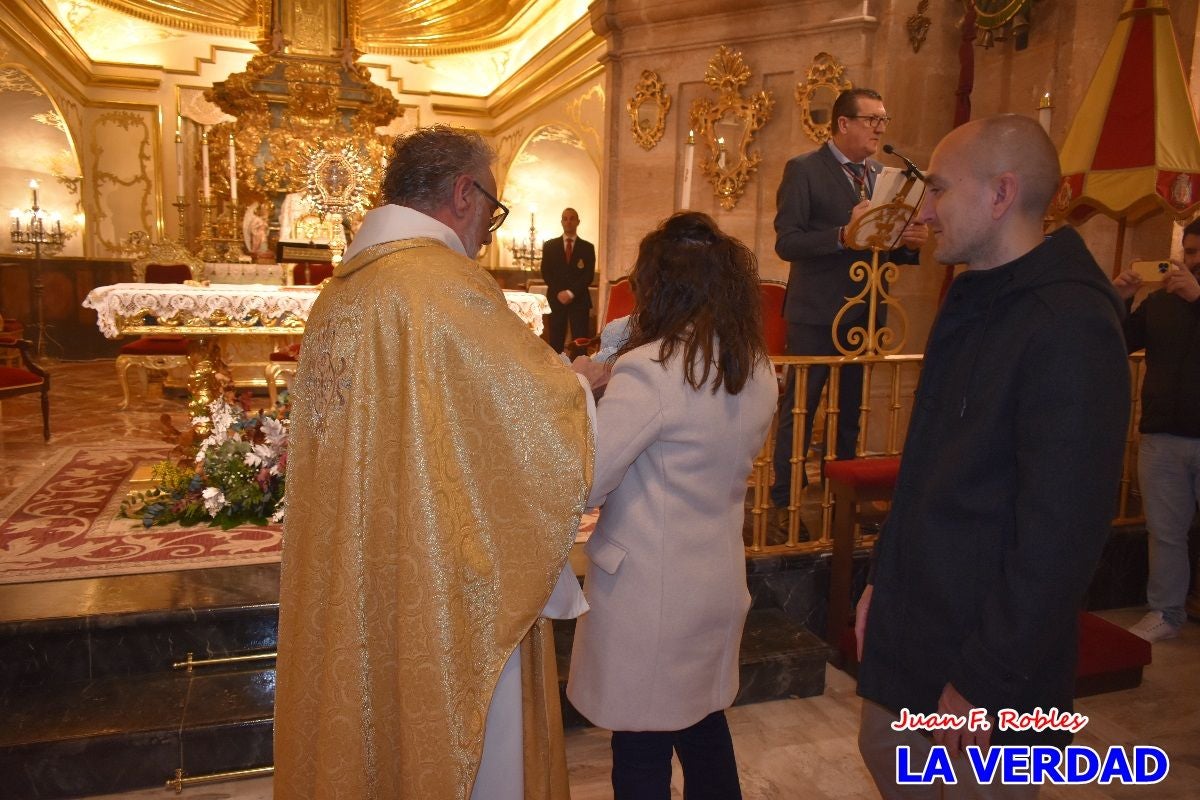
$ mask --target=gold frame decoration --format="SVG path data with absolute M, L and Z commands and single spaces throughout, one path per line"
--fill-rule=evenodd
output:
M 631 127 L 635 141 L 646 151 L 652 150 L 663 137 L 666 119 L 672 103 L 672 97 L 665 92 L 665 85 L 656 73 L 650 70 L 643 70 L 632 98 L 626 103 L 631 120 Z M 642 105 L 650 102 L 655 106 L 657 113 L 653 126 L 648 129 L 641 127 L 639 111 Z
M 807 136 L 819 145 L 831 139 L 833 122 L 832 118 L 822 123 L 814 119 L 812 105 L 815 94 L 820 88 L 827 88 L 833 91 L 835 97 L 842 92 L 853 87 L 853 83 L 844 77 L 845 67 L 833 56 L 826 52 L 819 52 L 814 57 L 808 69 L 805 82 L 796 84 L 795 99 L 801 110 L 801 124 Z
M 722 44 L 706 68 L 705 82 L 720 94 L 716 103 L 702 97 L 694 101 L 690 113 L 691 126 L 699 137 L 707 143 L 709 152 L 701 164 L 701 171 L 713 186 L 715 195 L 724 210 L 732 210 L 744 192 L 747 184 L 761 161 L 761 154 L 751 150 L 754 135 L 771 117 L 774 101 L 769 92 L 761 91 L 748 97 L 742 96 L 742 89 L 752 75 L 740 52 L 731 51 Z M 743 127 L 733 158 L 728 160 L 723 137 L 718 136 L 715 126 L 731 114 Z

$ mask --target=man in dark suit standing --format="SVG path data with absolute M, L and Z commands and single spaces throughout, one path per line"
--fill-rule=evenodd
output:
M 573 338 L 589 337 L 589 313 L 591 306 L 589 287 L 595 275 L 596 257 L 594 245 L 577 237 L 579 217 L 574 208 L 565 208 L 562 213 L 563 236 L 545 241 L 542 248 L 541 275 L 548 287 L 547 293 L 551 311 L 547 341 L 556 352 L 564 351 L 568 322 Z
M 831 325 L 846 299 L 861 291 L 861 284 L 850 277 L 849 268 L 856 260 L 870 261 L 870 253 L 845 247 L 845 231 L 866 212 L 881 165 L 870 157 L 878 151 L 881 136 L 890 121 L 880 95 L 871 89 L 855 88 L 840 93 L 832 108 L 832 139 L 817 150 L 789 160 L 777 193 L 776 254 L 791 264 L 784 313 L 787 324 L 787 353 L 792 355 L 837 356 Z M 836 454 L 838 458 L 853 458 L 859 430 L 858 419 L 863 377 L 861 365 L 841 368 Z M 793 385 L 790 381 L 782 399 L 775 458 L 775 480 L 770 494 L 776 507 L 787 507 L 791 475 Z M 901 247 L 880 256 L 899 264 L 915 264 L 929 231 L 920 223 L 910 223 L 901 235 Z M 820 396 L 828 377 L 828 367 L 813 366 L 808 374 L 806 404 L 808 413 L 801 446 L 807 449 Z M 845 332 L 852 327 L 865 325 L 868 307 L 861 305 L 841 319 L 838 339 L 846 344 Z M 877 310 L 878 325 L 883 323 L 884 307 Z

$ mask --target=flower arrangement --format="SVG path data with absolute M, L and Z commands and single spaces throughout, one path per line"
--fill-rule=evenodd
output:
M 191 430 L 180 433 L 163 420 L 172 434 L 177 434 L 182 456 L 178 461 L 164 461 L 154 467 L 152 473 L 157 487 L 145 492 L 132 492 L 121 505 L 121 515 L 140 519 L 146 527 L 177 522 L 186 526 L 206 522 L 226 530 L 242 523 L 264 524 L 282 521 L 285 513 L 284 494 L 286 473 L 289 407 L 284 394 L 279 407 L 271 411 L 251 411 L 247 395 L 235 403 L 222 397 L 209 404 L 207 415 L 193 417 Z M 196 432 L 205 437 L 196 445 Z

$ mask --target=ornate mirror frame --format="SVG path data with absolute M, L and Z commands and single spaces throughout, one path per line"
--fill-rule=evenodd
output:
M 640 79 L 636 85 L 634 95 L 626 104 L 631 120 L 634 139 L 643 149 L 648 151 L 654 148 L 664 134 L 666 118 L 673 100 L 665 91 L 665 85 L 656 73 L 650 70 L 643 70 Z M 639 110 L 644 103 L 651 103 L 656 107 L 657 113 L 653 127 L 647 130 L 640 125 Z
M 739 51 L 731 51 L 722 44 L 706 68 L 705 82 L 720 94 L 716 103 L 702 97 L 694 101 L 690 113 L 691 125 L 697 137 L 707 142 L 709 153 L 701 163 L 701 171 L 713 186 L 715 195 L 723 209 L 730 210 L 735 207 L 761 160 L 761 154 L 751 150 L 754 135 L 770 119 L 774 101 L 769 92 L 761 91 L 749 97 L 742 97 L 741 90 L 752 74 Z M 742 123 L 743 131 L 732 158 L 718 139 L 716 125 L 729 115 Z
M 808 69 L 805 82 L 796 84 L 795 99 L 801 110 L 801 123 L 806 135 L 817 144 L 822 144 L 831 138 L 833 122 L 832 118 L 822 122 L 815 120 L 813 114 L 813 100 L 819 89 L 828 89 L 833 92 L 834 98 L 844 90 L 852 88 L 854 84 L 844 77 L 844 66 L 838 62 L 836 58 L 827 52 L 819 52 L 814 57 Z

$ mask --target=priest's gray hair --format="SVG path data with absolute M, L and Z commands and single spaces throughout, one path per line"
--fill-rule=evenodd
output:
M 395 141 L 381 186 L 382 203 L 409 207 L 428 214 L 451 202 L 454 181 L 464 174 L 476 177 L 488 170 L 496 155 L 479 134 L 465 128 L 436 124 L 403 134 Z

